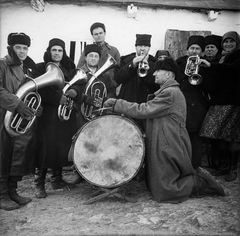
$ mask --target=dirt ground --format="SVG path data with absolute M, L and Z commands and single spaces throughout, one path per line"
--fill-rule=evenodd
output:
M 19 185 L 19 193 L 24 196 L 28 196 L 32 198 L 32 202 L 25 206 L 13 211 L 9 211 L 0 210 L 0 218 L 1 236 L 14 236 L 81 235 L 154 235 L 219 235 L 223 236 L 232 235 L 240 235 L 240 228 L 239 215 L 240 207 L 239 180 L 227 184 L 222 177 L 217 177 L 218 181 L 222 184 L 227 194 L 227 197 L 215 197 L 191 198 L 186 202 L 179 204 L 164 204 L 154 201 L 150 193 L 146 188 L 144 182 L 139 183 L 133 180 L 124 185 L 125 193 L 134 202 L 124 201 L 117 197 L 111 195 L 96 201 L 90 204 L 85 204 L 97 191 L 97 187 L 92 185 L 86 181 L 77 185 L 75 189 L 52 190 L 50 182 L 47 182 L 46 186 L 48 197 L 44 199 L 37 199 L 34 195 L 34 176 L 26 176 Z M 64 179 L 70 181 L 73 176 L 73 171 L 64 171 Z

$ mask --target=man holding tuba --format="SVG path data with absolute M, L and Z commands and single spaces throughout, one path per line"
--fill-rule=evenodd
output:
M 37 158 L 36 162 L 35 183 L 36 190 L 35 195 L 38 198 L 44 198 L 48 196 L 45 190 L 45 180 L 48 168 L 52 169 L 51 182 L 52 189 L 60 189 L 66 187 L 72 188 L 74 185 L 63 180 L 62 171 L 63 167 L 71 165 L 68 161 L 68 154 L 72 140 L 72 136 L 77 132 L 76 115 L 76 111 L 73 107 L 70 118 L 66 121 L 61 121 L 58 116 L 58 106 L 67 103 L 67 95 L 73 99 L 77 96 L 78 92 L 77 88 L 68 91 L 64 95 L 61 89 L 57 90 L 51 86 L 49 86 L 39 90 L 42 100 L 42 104 L 44 111 L 42 115 L 39 119 L 37 132 L 39 137 L 38 148 L 36 154 Z M 49 44 L 43 57 L 45 61 L 37 64 L 39 72 L 43 75 L 46 71 L 46 65 L 50 62 L 58 66 L 62 72 L 65 82 L 69 82 L 73 78 L 75 71 L 75 64 L 66 54 L 64 41 L 58 38 L 54 38 L 49 41 Z
M 87 75 L 87 83 L 83 84 L 77 84 L 82 92 L 78 93 L 82 95 L 78 97 L 79 112 L 78 110 L 77 118 L 78 130 L 88 121 L 91 120 L 92 114 L 89 114 L 89 111 L 97 110 L 102 108 L 104 101 L 108 98 L 112 98 L 116 97 L 116 89 L 112 80 L 111 81 L 111 76 L 108 70 L 109 69 L 116 65 L 116 61 L 110 56 L 108 58 L 105 63 L 100 68 L 99 61 L 101 57 L 101 49 L 98 45 L 94 44 L 90 44 L 85 47 L 84 51 L 85 57 L 85 64 L 81 68 Z M 82 180 L 79 174 L 75 170 L 74 179 L 74 183 L 78 183 Z M 91 79 L 94 79 L 90 85 Z M 112 63 L 111 60 L 114 60 Z
M 32 127 L 25 133 L 16 137 L 11 137 L 4 125 L 4 119 L 7 111 L 16 112 L 24 119 L 31 119 L 34 115 L 41 115 L 42 108 L 40 107 L 36 114 L 34 114 L 34 111 L 23 102 L 22 99 L 15 95 L 19 88 L 28 81 L 26 74 L 31 77 L 35 77 L 36 65 L 32 59 L 27 56 L 31 41 L 30 37 L 24 33 L 10 33 L 8 36 L 8 54 L 4 58 L 0 59 L 0 208 L 6 210 L 13 210 L 18 208 L 22 205 L 28 204 L 31 200 L 31 198 L 19 196 L 17 192 L 17 185 L 19 181 L 21 181 L 23 176 L 30 173 L 32 166 L 28 165 L 34 162 L 32 159 L 33 155 L 33 150 L 35 147 L 34 128 Z

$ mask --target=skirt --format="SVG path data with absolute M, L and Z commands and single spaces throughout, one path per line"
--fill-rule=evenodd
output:
M 213 139 L 222 139 L 229 142 L 233 142 L 240 143 L 240 106 L 230 105 L 216 105 L 210 107 L 208 112 L 204 120 L 199 134 L 201 137 L 205 137 Z

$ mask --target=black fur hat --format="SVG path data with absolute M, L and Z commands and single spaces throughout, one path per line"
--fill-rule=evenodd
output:
M 136 34 L 136 41 L 135 46 L 142 46 L 140 45 L 149 46 L 150 48 L 151 44 L 151 39 L 152 35 L 144 34 Z
M 65 42 L 62 40 L 58 38 L 54 38 L 49 41 L 49 46 L 48 47 L 50 50 L 52 46 L 57 46 L 55 45 L 60 46 L 64 49 L 65 49 Z
M 189 37 L 188 41 L 187 50 L 191 45 L 196 44 L 201 47 L 201 48 L 203 52 L 205 48 L 205 38 L 203 36 L 199 35 L 193 35 Z
M 13 45 L 18 44 L 22 44 L 28 46 L 29 48 L 31 44 L 31 40 L 29 36 L 24 33 L 10 33 L 8 36 L 7 42 L 8 40 L 8 45 L 12 46 Z
M 179 71 L 179 68 L 176 62 L 173 58 L 169 57 L 167 57 L 162 60 L 160 60 L 156 62 L 155 63 L 154 67 L 154 71 L 161 69 L 161 70 L 172 71 L 176 76 Z
M 209 35 L 205 37 L 205 47 L 209 45 L 211 45 L 211 44 L 216 46 L 218 50 L 221 50 L 221 41 L 222 37 L 217 35 Z
M 85 55 L 86 56 L 91 52 L 95 52 L 99 54 L 99 57 L 101 57 L 101 47 L 95 44 L 88 44 L 90 45 L 86 45 L 84 49 Z

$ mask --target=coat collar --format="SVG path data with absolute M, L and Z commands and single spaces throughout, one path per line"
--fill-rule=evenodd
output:
M 179 83 L 175 80 L 167 80 L 160 88 L 159 90 L 158 90 L 154 93 L 156 97 L 158 94 L 159 94 L 165 89 L 169 87 L 175 86 L 179 86 Z

